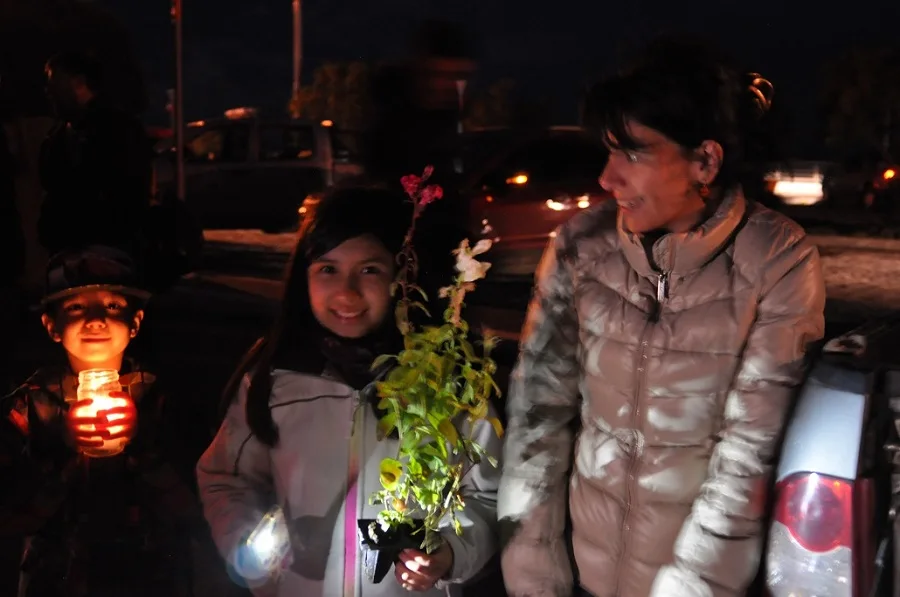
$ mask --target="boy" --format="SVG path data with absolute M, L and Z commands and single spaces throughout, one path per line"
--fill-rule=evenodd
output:
M 127 255 L 113 248 L 96 246 L 54 255 L 47 267 L 47 296 L 41 301 L 42 322 L 50 338 L 64 348 L 65 364 L 42 367 L 23 385 L 0 403 L 0 473 L 4 489 L 0 499 L 0 533 L 27 536 L 20 578 L 19 597 L 98 597 L 190 594 L 190 527 L 203 524 L 198 504 L 188 484 L 181 479 L 171 464 L 184 457 L 175 442 L 176 436 L 167 420 L 172 412 L 162 400 L 153 376 L 124 355 L 127 347 L 140 330 L 147 293 L 138 288 L 133 264 Z M 78 373 L 88 369 L 116 369 L 124 391 L 133 401 L 136 408 L 123 410 L 113 426 L 101 414 L 95 419 L 74 418 Z M 118 436 L 131 439 L 121 455 L 91 459 L 78 450 Z M 89 423 L 94 430 L 74 433 L 70 430 Z

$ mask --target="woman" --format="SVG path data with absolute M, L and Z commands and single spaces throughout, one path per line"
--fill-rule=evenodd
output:
M 760 75 L 742 75 L 699 46 L 667 42 L 651 49 L 639 65 L 592 88 L 586 103 L 587 119 L 602 135 L 611 153 L 599 183 L 613 195 L 619 210 L 585 210 L 561 228 L 550 243 L 540 267 L 509 395 L 509 425 L 498 508 L 502 526 L 513 529 L 502 559 L 505 580 L 511 596 L 567 596 L 580 590 L 599 597 L 724 597 L 743 594 L 757 572 L 762 546 L 762 520 L 770 469 L 796 388 L 802 379 L 808 346 L 823 336 L 824 287 L 817 251 L 796 223 L 753 202 L 742 193 L 760 174 L 761 136 L 773 89 Z M 573 435 L 573 420 L 580 415 L 579 430 Z

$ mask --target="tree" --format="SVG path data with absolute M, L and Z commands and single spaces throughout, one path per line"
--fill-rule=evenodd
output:
M 490 85 L 484 92 L 476 94 L 464 107 L 464 129 L 494 127 L 538 127 L 549 126 L 551 119 L 550 103 L 544 99 L 531 99 L 522 97 L 516 93 L 518 84 L 511 78 L 503 78 Z
M 882 159 L 900 159 L 900 150 L 898 146 L 900 127 L 900 53 L 895 49 L 853 49 L 826 65 L 821 93 L 826 129 L 826 145 L 844 154 L 868 156 L 878 156 Z
M 484 92 L 477 94 L 465 105 L 463 123 L 466 129 L 493 127 L 506 127 L 512 125 L 513 111 L 513 95 L 516 86 L 515 81 L 509 78 L 504 78 L 490 85 Z
M 296 118 L 302 118 L 315 121 L 332 120 L 338 128 L 353 131 L 361 131 L 367 129 L 371 105 L 370 83 L 373 72 L 368 64 L 360 62 L 326 63 L 315 70 L 312 84 L 301 88 L 297 96 L 290 101 L 289 112 Z

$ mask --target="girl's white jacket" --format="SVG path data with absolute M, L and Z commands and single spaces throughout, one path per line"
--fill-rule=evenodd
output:
M 347 571 L 353 582 L 345 581 L 345 517 L 374 518 L 381 507 L 368 505 L 368 496 L 380 489 L 379 464 L 383 457 L 396 457 L 397 440 L 376 438 L 376 418 L 370 406 L 350 387 L 333 379 L 284 370 L 274 370 L 270 408 L 281 438 L 275 449 L 260 443 L 247 427 L 245 408 L 249 376 L 245 377 L 212 444 L 201 457 L 197 467 L 198 486 L 206 517 L 219 550 L 230 566 L 239 569 L 243 563 L 241 546 L 271 505 L 278 504 L 284 509 L 292 537 L 293 563 L 277 579 L 253 588 L 256 596 L 297 597 L 404 597 L 411 595 L 397 583 L 392 570 L 380 584 L 371 584 L 362 575 L 362 556 L 357 553 L 355 571 Z M 464 481 L 465 510 L 457 514 L 464 531 L 460 537 L 448 526 L 443 535 L 454 552 L 454 564 L 448 577 L 425 595 L 459 594 L 459 586 L 477 574 L 496 552 L 496 495 L 500 473 L 485 460 L 471 469 Z M 345 511 L 351 444 L 359 446 L 358 494 L 355 511 Z M 499 460 L 502 447 L 490 424 L 478 422 L 473 438 Z

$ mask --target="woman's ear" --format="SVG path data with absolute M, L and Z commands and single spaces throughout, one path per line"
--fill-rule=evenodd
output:
M 61 342 L 61 338 L 60 334 L 56 330 L 56 326 L 54 320 L 49 314 L 45 313 L 41 317 L 41 321 L 51 340 L 58 343 Z
M 698 185 L 709 185 L 713 183 L 721 170 L 724 154 L 723 148 L 718 142 L 711 140 L 706 140 L 701 143 L 699 147 L 695 150 L 695 159 L 693 165 L 693 173 L 695 181 Z
M 141 309 L 137 309 L 134 313 L 132 320 L 131 327 L 131 332 L 130 334 L 131 338 L 135 338 L 139 331 L 142 321 L 144 317 L 144 311 Z

